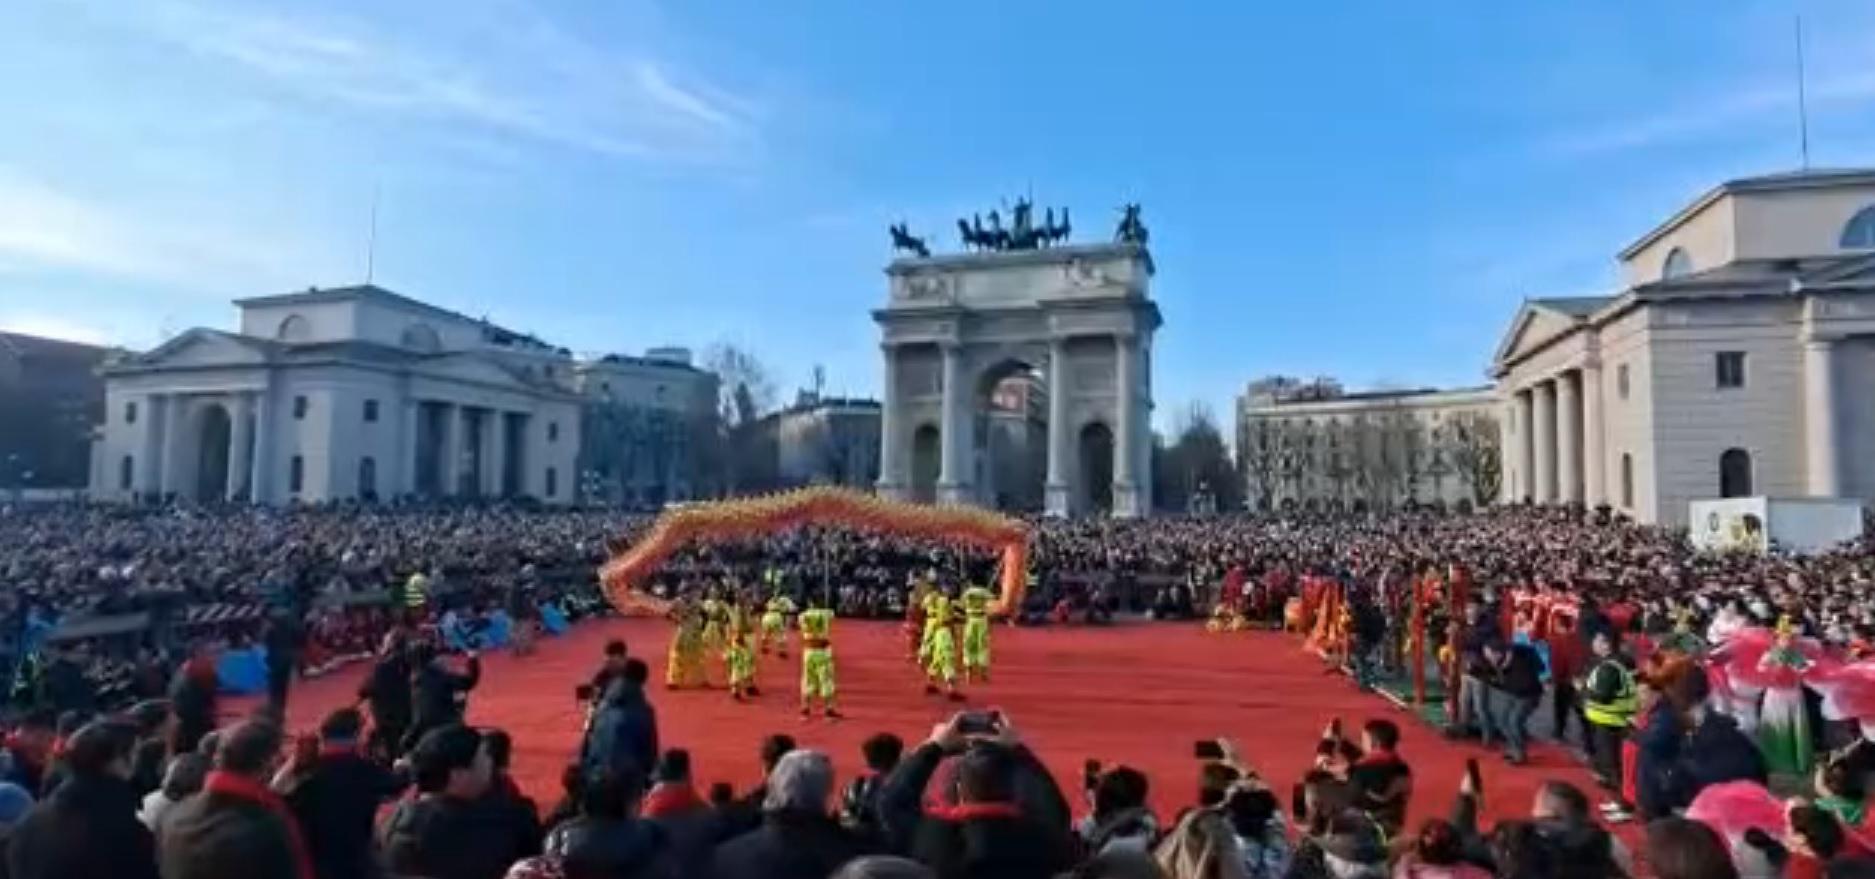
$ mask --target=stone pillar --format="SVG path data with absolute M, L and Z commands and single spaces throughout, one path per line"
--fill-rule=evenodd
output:
M 251 464 L 250 499 L 257 504 L 270 503 L 272 499 L 271 473 L 274 456 L 274 431 L 272 422 L 273 416 L 269 389 L 264 388 L 254 396 L 254 439 Z
M 1554 380 L 1544 380 L 1536 385 L 1535 390 L 1533 439 L 1535 443 L 1535 460 L 1532 484 L 1533 496 L 1538 503 L 1553 503 L 1556 499 L 1556 392 Z
M 1045 513 L 1050 516 L 1067 517 L 1073 513 L 1073 483 L 1068 471 L 1072 455 L 1070 441 L 1073 426 L 1069 423 L 1071 394 L 1066 348 L 1067 338 L 1057 337 L 1051 340 L 1047 389 L 1049 406 L 1046 445 Z
M 1839 497 L 1842 492 L 1842 478 L 1839 461 L 1838 400 L 1835 371 L 1834 339 L 1813 336 L 1804 341 L 1804 418 L 1807 473 L 1806 485 L 1809 495 L 1817 497 Z
M 419 442 L 421 437 L 420 420 L 422 405 L 420 401 L 406 398 L 402 403 L 398 449 L 399 459 L 399 470 L 395 493 L 403 495 L 415 494 L 418 487 Z
M 940 470 L 937 487 L 937 498 L 940 503 L 969 504 L 971 495 L 967 469 L 971 463 L 965 459 L 969 443 L 974 442 L 973 430 L 966 412 L 967 391 L 964 387 L 962 351 L 956 343 L 947 342 L 942 345 L 943 378 L 941 412 L 941 441 Z
M 1581 469 L 1581 438 L 1579 410 L 1578 373 L 1565 372 L 1556 379 L 1556 407 L 1558 500 L 1564 503 L 1578 503 L 1582 500 Z
M 1518 441 L 1517 448 L 1518 502 L 1527 499 L 1534 500 L 1536 496 L 1535 483 L 1535 453 L 1536 443 L 1535 420 L 1535 388 L 1526 388 L 1516 393 Z
M 489 409 L 484 416 L 486 421 L 483 451 L 485 477 L 484 482 L 484 493 L 492 497 L 499 498 L 505 496 L 506 433 L 505 428 L 506 416 L 499 409 Z
M 897 346 L 885 343 L 882 347 L 883 359 L 883 374 L 880 440 L 880 465 L 876 491 L 882 497 L 893 500 L 905 500 L 907 493 L 907 480 L 904 468 L 906 453 L 906 440 L 902 435 L 900 381 Z
M 152 494 L 161 491 L 162 436 L 164 431 L 168 396 L 159 394 L 150 394 L 145 397 L 143 408 L 144 427 L 141 447 L 137 455 L 135 478 L 133 489 L 140 494 Z
M 439 461 L 439 496 L 457 496 L 461 490 L 462 427 L 463 407 L 455 404 L 444 404 L 441 420 L 443 431 Z
M 245 483 L 251 474 L 252 468 L 249 459 L 249 446 L 252 436 L 253 399 L 249 393 L 238 394 L 232 408 L 225 495 L 228 501 L 240 500 L 248 487 Z
M 1144 515 L 1146 507 L 1140 496 L 1140 486 L 1136 476 L 1139 437 L 1137 387 L 1138 378 L 1137 359 L 1138 349 L 1136 338 L 1131 335 L 1116 335 L 1114 339 L 1116 367 L 1115 395 L 1117 424 L 1114 428 L 1113 514 L 1117 518 L 1132 518 Z
M 158 493 L 166 497 L 180 492 L 180 474 L 175 464 L 175 458 L 178 446 L 176 436 L 180 429 L 184 407 L 182 398 L 169 394 L 165 407 L 163 429 L 160 440 L 157 463 L 158 473 Z
M 1604 441 L 1604 421 L 1601 365 L 1592 362 L 1584 367 L 1581 373 L 1583 420 L 1583 457 L 1584 499 L 1587 506 L 1594 507 L 1607 503 L 1608 495 L 1606 484 L 1606 457 Z

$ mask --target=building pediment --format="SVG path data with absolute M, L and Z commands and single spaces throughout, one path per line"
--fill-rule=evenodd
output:
M 1612 301 L 1612 297 L 1578 297 L 1578 298 L 1525 300 L 1493 356 L 1493 368 L 1501 370 L 1530 352 L 1585 325 L 1589 316 L 1602 305 Z
M 433 378 L 469 382 L 527 393 L 568 392 L 541 375 L 530 380 L 510 367 L 488 358 L 471 353 L 461 353 L 426 359 L 417 370 Z
M 273 352 L 272 343 L 250 337 L 202 328 L 196 328 L 187 331 L 156 348 L 121 364 L 123 368 L 148 369 L 257 366 L 269 363 Z

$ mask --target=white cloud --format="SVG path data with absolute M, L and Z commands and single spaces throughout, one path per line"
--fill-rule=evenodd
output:
M 393 124 L 414 119 L 460 125 L 602 155 L 689 162 L 730 160 L 744 156 L 756 141 L 755 105 L 691 73 L 678 74 L 648 49 L 603 50 L 524 6 L 497 2 L 440 5 L 434 24 L 418 31 L 381 22 L 257 12 L 244 5 L 196 0 L 144 0 L 123 20 L 147 35 L 211 61 L 229 64 L 304 97 L 388 117 Z
M 106 345 L 118 343 L 119 339 L 112 330 L 99 326 L 73 321 L 61 316 L 26 311 L 16 312 L 0 312 L 0 331 L 50 338 L 95 345 Z
M 1556 137 L 1547 144 L 1544 151 L 1573 158 L 1634 150 L 1710 136 L 1724 131 L 1745 128 L 1757 120 L 1775 121 L 1774 117 L 1784 118 L 1794 139 L 1797 125 L 1798 98 L 1793 81 L 1787 80 L 1758 85 L 1734 86 L 1710 97 L 1676 102 L 1691 109 L 1678 112 L 1662 112 Z M 1875 74 L 1858 72 L 1811 79 L 1807 93 L 1808 111 L 1815 117 L 1848 108 L 1865 113 L 1867 103 L 1875 97 Z
M 238 228 L 187 219 L 185 212 L 174 208 L 157 213 L 96 200 L 0 166 L 0 270 L 21 274 L 46 270 L 83 272 L 156 284 L 215 296 L 292 286 L 303 282 L 317 262 L 304 248 L 285 245 L 249 228 Z

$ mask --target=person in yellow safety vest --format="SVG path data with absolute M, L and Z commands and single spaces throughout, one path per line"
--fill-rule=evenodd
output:
M 421 621 L 428 599 L 430 588 L 430 579 L 423 572 L 419 571 L 410 575 L 404 585 L 402 600 L 406 620 L 414 624 Z
M 1639 708 L 1639 695 L 1632 663 L 1620 652 L 1615 632 L 1603 630 L 1595 632 L 1590 642 L 1594 660 L 1580 687 L 1583 697 L 1583 713 L 1587 723 L 1588 745 L 1597 782 L 1610 794 L 1610 799 L 1602 805 L 1604 817 L 1612 821 L 1623 821 L 1632 818 L 1632 809 L 1622 798 L 1622 746 Z

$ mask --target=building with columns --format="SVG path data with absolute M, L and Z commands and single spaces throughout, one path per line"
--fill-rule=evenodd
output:
M 251 499 L 264 504 L 405 496 L 531 497 L 551 504 L 573 500 L 581 411 L 571 355 L 530 337 L 367 285 L 238 300 L 239 331 L 193 328 L 147 353 L 119 358 L 103 366 L 105 413 L 95 439 L 91 492 L 96 498 L 175 497 L 204 501 Z
M 1440 504 L 1449 507 L 1486 505 L 1497 500 L 1501 475 L 1497 395 L 1494 388 L 1384 390 L 1344 394 L 1336 384 L 1300 386 L 1301 394 L 1285 393 L 1286 387 L 1255 381 L 1237 401 L 1237 461 L 1244 478 L 1246 506 L 1252 510 L 1325 507 L 1383 509 L 1413 504 Z
M 1644 521 L 1684 525 L 1691 500 L 1752 495 L 1875 498 L 1875 168 L 1772 175 L 1724 182 L 1673 214 L 1618 254 L 1623 288 L 1609 295 L 1527 300 L 1519 310 L 1491 362 L 1504 424 L 1504 500 L 1607 504 Z

